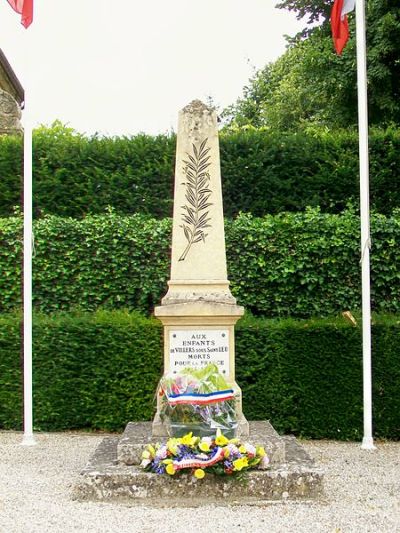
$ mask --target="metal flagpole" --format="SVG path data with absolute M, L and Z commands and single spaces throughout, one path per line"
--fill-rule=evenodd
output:
M 372 388 L 371 365 L 371 315 L 370 292 L 370 250 L 371 246 L 370 231 L 369 188 L 369 167 L 368 134 L 367 79 L 365 5 L 365 0 L 356 0 L 356 26 L 357 60 L 358 111 L 359 129 L 360 193 L 361 244 L 362 295 L 362 334 L 363 356 L 363 378 L 364 434 L 361 447 L 365 449 L 375 449 L 372 433 Z
M 29 92 L 30 86 L 29 65 L 27 65 L 27 76 L 25 82 L 24 115 L 23 119 L 24 131 L 24 190 L 23 194 L 24 206 L 23 273 L 23 311 L 24 323 L 23 332 L 24 338 L 23 342 L 24 362 L 24 434 L 21 445 L 35 445 L 36 443 L 33 434 L 33 411 L 32 388 L 32 246 L 33 242 L 32 213 L 32 126 L 30 114 L 30 107 Z

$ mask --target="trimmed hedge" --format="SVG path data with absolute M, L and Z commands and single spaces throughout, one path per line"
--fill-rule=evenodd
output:
M 41 429 L 93 428 L 113 430 L 120 429 L 125 420 L 133 419 L 140 420 L 150 419 L 153 409 L 153 398 L 161 370 L 162 337 L 160 325 L 154 320 L 122 312 L 99 312 L 95 314 L 62 314 L 50 316 L 35 316 L 33 328 L 33 348 L 35 427 Z M 21 427 L 22 395 L 19 331 L 21 317 L 2 315 L 0 319 L 0 406 L 0 428 L 17 428 Z
M 172 208 L 175 147 L 175 135 L 161 135 L 154 137 L 142 134 L 129 138 L 86 137 L 56 123 L 52 129 L 40 128 L 34 132 L 34 211 L 36 216 L 46 214 L 77 217 L 103 212 L 110 205 L 120 214 L 144 213 L 157 218 L 172 216 Z M 356 132 L 315 130 L 311 132 L 287 133 L 255 130 L 220 134 L 221 164 L 225 215 L 232 218 L 242 211 L 258 216 L 286 211 L 302 211 L 308 206 L 320 206 L 324 212 L 339 212 L 350 202 L 357 204 L 359 199 L 358 138 Z M 394 207 L 400 207 L 400 129 L 372 130 L 370 134 L 371 192 L 371 205 L 377 212 L 389 214 Z M 20 192 L 22 151 L 21 140 L 0 136 L 0 216 L 12 216 L 14 206 L 20 204 Z
M 360 269 L 359 218 L 351 210 L 339 215 L 323 214 L 314 208 L 302 213 L 271 215 L 258 219 L 244 214 L 233 221 L 226 221 L 226 239 L 229 277 L 232 289 L 239 302 L 255 315 L 306 317 L 335 315 L 346 309 L 356 310 L 361 307 Z M 169 219 L 159 221 L 138 215 L 123 217 L 110 213 L 80 220 L 49 217 L 35 222 L 34 287 L 34 304 L 36 309 L 45 312 L 64 310 L 68 311 L 76 307 L 86 310 L 126 308 L 149 314 L 166 291 L 169 274 L 169 254 L 171 223 Z M 373 215 L 371 219 L 372 240 L 373 244 L 371 263 L 373 308 L 380 312 L 400 312 L 400 215 L 396 212 L 393 216 Z M 17 218 L 0 219 L 0 312 L 8 312 L 20 306 L 21 219 Z
M 34 422 L 36 430 L 53 430 L 83 428 L 120 431 L 129 420 L 150 420 L 154 412 L 154 395 L 162 366 L 162 327 L 158 321 L 119 311 L 103 312 L 89 314 L 58 314 L 51 317 L 36 315 L 34 322 Z M 279 431 L 314 438 L 360 439 L 362 435 L 362 363 L 360 326 L 354 327 L 341 319 L 295 321 L 291 320 L 272 321 L 247 317 L 238 323 L 236 330 L 236 354 L 237 380 L 243 391 L 244 412 L 248 419 L 269 419 Z M 373 338 L 373 402 L 374 432 L 377 437 L 400 439 L 400 319 L 381 316 L 374 319 L 372 330 Z M 0 428 L 21 429 L 22 393 L 19 347 L 20 316 L 0 316 Z

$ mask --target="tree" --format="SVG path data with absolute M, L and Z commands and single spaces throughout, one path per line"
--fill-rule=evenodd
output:
M 260 127 L 284 130 L 294 130 L 310 125 L 345 127 L 357 120 L 356 98 L 356 74 L 354 61 L 341 59 L 333 53 L 331 38 L 322 34 L 322 29 L 316 29 L 311 36 L 304 40 L 300 40 L 275 62 L 258 71 L 244 90 L 243 96 L 232 106 L 224 111 L 223 116 L 225 122 L 232 129 L 245 126 Z
M 295 12 L 296 16 L 299 20 L 309 18 L 305 21 L 313 27 L 308 26 L 298 35 L 306 36 L 313 32 L 313 28 L 315 24 L 322 24 L 329 19 L 331 10 L 332 8 L 333 0 L 284 0 L 276 5 L 277 8 Z
M 224 112 L 223 117 L 230 127 L 254 126 L 293 130 L 313 124 L 331 127 L 349 127 L 357 124 L 356 56 L 354 16 L 350 21 L 352 37 L 340 58 L 334 53 L 330 34 L 329 17 L 332 2 L 327 0 L 285 0 L 277 6 L 295 11 L 299 19 L 306 16 L 309 23 L 322 22 L 319 26 L 305 29 L 292 39 L 287 52 L 274 63 L 268 65 L 256 73 L 236 103 Z M 400 7 L 397 0 L 368 0 L 367 23 L 369 98 L 369 116 L 371 124 L 385 126 L 391 123 L 400 124 Z

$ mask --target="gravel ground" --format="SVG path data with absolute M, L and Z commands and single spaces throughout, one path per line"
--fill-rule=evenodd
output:
M 400 532 L 400 442 L 378 442 L 376 451 L 362 451 L 359 444 L 330 441 L 302 441 L 304 447 L 326 471 L 324 499 L 316 503 L 300 503 L 292 502 L 254 506 L 224 506 L 212 505 L 196 509 L 174 508 L 154 508 L 150 506 L 107 503 L 83 503 L 71 500 L 71 491 L 78 474 L 103 436 L 79 433 L 46 433 L 37 435 L 38 446 L 28 447 L 20 445 L 22 434 L 15 432 L 0 431 L 0 533 L 61 532 L 144 532 L 186 533 L 193 528 L 205 533 L 244 532 L 358 532 Z

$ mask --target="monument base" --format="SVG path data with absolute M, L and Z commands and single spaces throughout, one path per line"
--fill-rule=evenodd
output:
M 152 423 L 152 435 L 153 439 L 162 437 L 167 438 L 169 435 L 168 428 L 161 418 L 157 412 Z M 236 431 L 232 434 L 235 436 L 244 438 L 249 436 L 249 423 L 241 412 L 237 420 L 237 426 Z M 187 431 L 185 429 L 185 433 L 192 431 L 195 435 L 201 436 L 196 430 L 192 430 L 188 424 L 185 424 Z M 223 431 L 229 439 L 230 437 Z M 210 435 L 212 433 L 207 433 Z
M 261 503 L 267 501 L 301 500 L 312 500 L 322 496 L 323 471 L 319 468 L 298 443 L 294 437 L 280 437 L 267 421 L 249 422 L 251 443 L 264 446 L 270 459 L 270 467 L 264 470 L 259 469 L 247 471 L 248 478 L 246 483 L 239 482 L 233 478 L 223 478 L 209 474 L 203 480 L 197 480 L 190 474 L 179 475 L 178 479 L 146 472 L 139 466 L 143 449 L 152 440 L 152 424 L 148 422 L 132 422 L 128 424 L 121 438 L 115 437 L 103 439 L 82 473 L 74 491 L 74 498 L 81 500 L 109 500 L 165 506 L 199 506 L 217 502 L 223 504 Z

